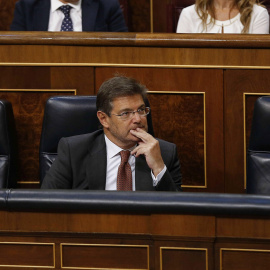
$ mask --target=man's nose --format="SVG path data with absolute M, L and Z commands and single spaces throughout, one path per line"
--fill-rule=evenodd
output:
M 137 111 L 135 111 L 134 113 L 133 111 L 132 119 L 137 122 L 141 122 L 141 117 Z

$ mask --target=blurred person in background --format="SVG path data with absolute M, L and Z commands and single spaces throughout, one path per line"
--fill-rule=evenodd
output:
M 265 7 L 260 4 L 258 0 L 196 0 L 195 4 L 183 9 L 178 22 L 177 33 L 220 33 L 265 34 L 269 34 L 269 14 Z
M 16 3 L 13 21 L 9 30 L 16 31 L 90 31 L 113 32 L 126 32 L 127 28 L 125 23 L 123 14 L 120 6 L 118 0 L 20 0 Z

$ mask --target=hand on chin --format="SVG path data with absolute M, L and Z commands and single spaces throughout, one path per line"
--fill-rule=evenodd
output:
M 130 137 L 132 141 L 137 142 L 141 141 L 141 139 L 134 135 L 130 132 L 129 133 L 129 137 Z

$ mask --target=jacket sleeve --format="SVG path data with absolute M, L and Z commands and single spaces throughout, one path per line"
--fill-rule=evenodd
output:
M 123 13 L 118 1 L 116 0 L 110 0 L 112 5 L 109 13 L 108 22 L 107 20 L 108 26 L 108 30 L 111 32 L 127 32 L 128 30 L 124 18 Z
M 22 1 L 18 1 L 15 6 L 14 14 L 12 23 L 10 27 L 10 30 L 13 31 L 26 31 L 26 21 L 25 23 L 26 18 L 24 10 L 24 4 Z
M 161 150 L 162 152 L 166 151 L 166 156 L 163 157 L 167 169 L 165 173 L 157 185 L 156 188 L 157 191 L 182 191 L 181 187 L 182 181 L 182 177 L 180 163 L 178 157 L 176 145 L 171 143 L 163 147 L 161 144 Z M 162 149 L 162 148 L 166 148 L 167 149 Z

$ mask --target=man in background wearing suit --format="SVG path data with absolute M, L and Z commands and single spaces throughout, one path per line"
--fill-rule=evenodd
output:
M 80 135 L 61 139 L 58 146 L 58 156 L 47 173 L 43 181 L 41 188 L 47 189 L 51 188 L 104 190 L 179 191 L 181 190 L 181 179 L 180 164 L 177 155 L 176 145 L 159 139 L 156 139 L 148 133 L 147 116 L 150 112 L 150 108 L 145 106 L 146 94 L 147 89 L 134 79 L 121 76 L 117 76 L 103 83 L 98 92 L 97 97 L 97 115 L 101 124 L 104 129 L 88 134 Z
M 118 0 L 20 0 L 16 3 L 13 21 L 9 30 L 16 31 L 90 31 L 113 32 L 123 32 L 127 31 L 123 15 Z M 67 15 L 67 21 L 71 26 L 68 30 L 62 25 Z M 62 6 L 66 6 L 63 11 Z

